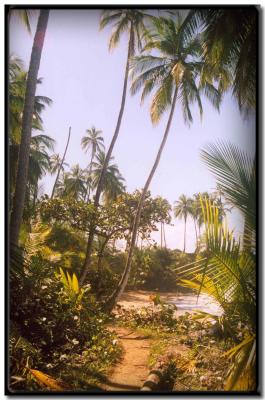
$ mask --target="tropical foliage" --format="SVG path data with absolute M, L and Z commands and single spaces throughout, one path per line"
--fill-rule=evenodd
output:
M 256 77 L 257 73 L 256 69 L 257 51 L 255 39 L 257 34 L 257 12 L 253 9 L 236 9 L 232 10 L 224 9 L 206 9 L 194 10 L 190 11 L 184 27 L 185 35 L 188 38 L 194 35 L 198 30 L 202 30 L 202 35 L 204 46 L 204 51 L 205 71 L 210 72 L 217 79 L 218 79 L 223 91 L 227 89 L 231 84 L 233 93 L 237 99 L 240 109 L 246 112 L 253 110 L 256 104 Z

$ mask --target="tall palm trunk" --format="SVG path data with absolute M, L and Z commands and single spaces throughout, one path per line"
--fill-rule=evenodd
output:
M 184 246 L 183 253 L 185 253 L 186 245 L 186 222 L 187 218 L 184 218 Z
M 104 180 L 106 172 L 112 153 L 115 144 L 118 137 L 125 106 L 129 70 L 129 66 L 130 58 L 133 53 L 134 45 L 134 37 L 133 24 L 131 23 L 130 33 L 126 66 L 125 73 L 122 96 L 121 105 L 116 126 L 113 137 L 108 150 L 102 169 L 97 187 L 94 202 L 94 206 L 96 210 L 98 208 L 100 196 L 103 188 Z M 91 221 L 88 240 L 87 245 L 86 256 L 82 270 L 80 281 L 81 286 L 84 282 L 90 265 L 91 258 L 92 248 L 95 230 L 95 220 Z
M 37 197 L 38 191 L 38 182 L 37 182 L 34 188 L 33 201 L 33 209 L 35 212 L 36 204 Z
M 160 246 L 162 250 L 163 244 L 163 224 L 161 221 L 160 237 L 161 235 L 160 241 L 161 239 L 161 245 Z
M 44 41 L 49 15 L 49 10 L 43 9 L 40 12 L 32 49 L 26 87 L 25 98 L 22 123 L 21 138 L 19 153 L 15 192 L 13 202 L 13 207 L 10 220 L 10 242 L 14 244 L 18 243 L 20 229 L 22 221 L 28 175 L 31 133 L 36 89 L 38 73 Z
M 131 239 L 130 246 L 124 271 L 121 279 L 117 288 L 112 295 L 104 307 L 108 310 L 112 310 L 115 305 L 119 299 L 125 288 L 127 284 L 131 269 L 133 253 L 135 247 L 135 243 L 143 206 L 146 195 L 151 182 L 157 168 L 158 167 L 162 152 L 166 143 L 170 129 L 171 124 L 175 108 L 177 96 L 177 89 L 175 89 L 171 109 L 166 127 L 165 132 L 152 168 L 144 187 L 138 204 L 136 215 L 134 221 Z
M 51 198 L 52 200 L 55 192 L 55 190 L 59 177 L 61 171 L 65 158 L 69 143 L 70 139 L 71 131 L 71 127 L 69 127 L 69 130 L 68 137 L 65 149 L 62 160 L 58 169 L 57 174 L 53 188 L 51 196 Z

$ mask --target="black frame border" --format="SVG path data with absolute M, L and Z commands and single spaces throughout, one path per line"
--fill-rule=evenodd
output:
M 263 381 L 262 383 L 263 369 L 262 357 L 263 351 L 263 343 L 261 339 L 263 336 L 263 323 L 262 306 L 264 302 L 263 286 L 262 285 L 264 277 L 262 267 L 264 259 L 263 248 L 264 243 L 263 236 L 263 227 L 264 217 L 262 205 L 263 203 L 263 178 L 264 164 L 262 151 L 264 142 L 262 134 L 264 126 L 262 116 L 263 94 L 259 87 L 263 87 L 263 47 L 264 43 L 262 41 L 264 32 L 262 23 L 263 11 L 259 4 L 174 4 L 89 4 L 85 5 L 81 4 L 74 5 L 48 4 L 4 4 L 5 62 L 5 196 L 4 200 L 5 208 L 5 280 L 4 284 L 5 292 L 5 333 L 4 337 L 5 351 L 5 390 L 4 394 L 10 396 L 67 396 L 148 396 L 209 396 L 228 397 L 244 396 L 261 397 L 263 394 Z M 258 300 L 256 309 L 257 347 L 257 359 L 256 379 L 257 387 L 255 391 L 244 392 L 240 391 L 187 391 L 169 392 L 113 391 L 109 392 L 93 391 L 37 392 L 33 391 L 17 392 L 10 391 L 8 384 L 9 372 L 8 339 L 9 341 L 9 216 L 9 179 L 8 172 L 9 168 L 8 149 L 8 85 L 9 25 L 8 16 L 9 10 L 16 9 L 31 9 L 70 10 L 83 9 L 87 10 L 102 9 L 121 9 L 159 9 L 163 10 L 168 9 L 202 9 L 215 8 L 230 9 L 247 8 L 256 10 L 257 31 L 256 36 L 257 60 L 256 72 L 257 76 L 256 87 L 257 100 L 256 115 L 256 134 L 255 139 L 256 149 L 257 165 L 256 170 L 257 176 L 256 180 L 257 184 L 257 240 L 256 244 L 257 266 L 257 296 Z

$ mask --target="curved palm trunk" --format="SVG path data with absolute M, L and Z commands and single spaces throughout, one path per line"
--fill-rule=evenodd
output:
M 135 243 L 143 206 L 146 195 L 150 184 L 157 168 L 158 167 L 162 152 L 166 143 L 170 129 L 175 107 L 177 96 L 177 89 L 175 89 L 170 113 L 167 124 L 162 141 L 159 148 L 156 158 L 150 173 L 143 189 L 139 202 L 137 209 L 136 215 L 134 221 L 131 239 L 130 246 L 125 267 L 124 272 L 117 288 L 108 301 L 105 305 L 106 310 L 112 310 L 119 299 L 125 288 L 127 284 L 131 269 L 133 253 L 135 247 Z
M 70 139 L 71 131 L 71 127 L 69 127 L 69 132 L 67 142 L 63 156 L 62 160 L 58 169 L 57 175 L 55 181 L 52 192 L 51 197 L 52 200 L 55 192 L 55 190 L 59 177 L 61 171 L 65 158 L 69 143 Z
M 129 64 L 130 58 L 133 52 L 134 39 L 134 35 L 133 26 L 131 22 L 130 36 L 129 39 L 126 67 L 123 88 L 122 98 L 121 105 L 116 126 L 115 131 L 106 156 L 102 169 L 97 187 L 94 202 L 94 206 L 96 210 L 98 208 L 100 196 L 103 188 L 104 179 L 111 155 L 118 136 L 121 124 L 122 118 L 124 112 L 127 88 L 129 69 Z M 91 259 L 92 248 L 95 230 L 95 221 L 92 221 L 90 227 L 89 235 L 87 245 L 86 256 L 81 275 L 80 284 L 83 284 L 87 274 Z
M 19 151 L 19 155 L 15 191 L 13 202 L 13 207 L 10 222 L 10 242 L 14 244 L 18 244 L 19 233 L 22 221 L 25 198 L 26 188 L 28 176 L 30 145 L 32 126 L 32 122 L 36 89 L 38 73 L 44 41 L 49 15 L 49 10 L 43 8 L 40 12 L 32 49 L 26 87 L 25 98 L 22 123 L 21 140 Z

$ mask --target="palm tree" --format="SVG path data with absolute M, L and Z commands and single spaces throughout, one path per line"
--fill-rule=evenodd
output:
M 101 29 L 105 28 L 108 24 L 114 23 L 115 29 L 110 39 L 109 45 L 109 49 L 113 49 L 119 42 L 121 34 L 125 32 L 129 33 L 127 57 L 122 94 L 121 104 L 115 129 L 110 145 L 106 154 L 105 162 L 102 169 L 95 194 L 94 203 L 95 208 L 98 207 L 100 197 L 103 187 L 104 178 L 111 156 L 115 144 L 119 134 L 120 128 L 125 106 L 129 68 L 129 64 L 131 57 L 135 55 L 136 43 L 139 49 L 141 48 L 141 34 L 146 31 L 143 19 L 151 17 L 149 15 L 139 10 L 133 9 L 118 9 L 116 10 L 103 10 L 100 26 Z M 92 247 L 95 229 L 95 225 L 92 220 L 87 245 L 86 256 L 82 271 L 80 282 L 83 284 L 87 274 L 91 259 Z
M 71 133 L 71 127 L 69 127 L 69 131 L 66 146 L 64 152 L 63 157 L 59 165 L 58 164 L 57 175 L 54 184 L 53 189 L 51 195 L 51 199 L 52 199 L 55 193 L 56 188 L 59 178 L 61 170 L 63 170 L 65 162 L 64 162 L 68 147 L 70 139 Z
M 190 11 L 185 23 L 184 29 L 184 33 L 187 39 L 198 30 L 203 30 L 204 51 L 205 69 L 210 70 L 213 75 L 219 80 L 222 86 L 225 80 L 220 80 L 220 72 L 229 69 L 232 80 L 225 83 L 226 88 L 232 83 L 233 93 L 237 99 L 240 110 L 245 111 L 256 108 L 256 91 L 257 57 L 256 53 L 257 45 L 258 10 L 254 7 L 228 9 L 219 7 L 210 9 L 204 8 Z
M 41 9 L 39 17 L 37 27 L 34 39 L 29 68 L 27 79 L 23 116 L 22 122 L 21 141 L 19 152 L 19 156 L 16 181 L 16 185 L 13 205 L 10 222 L 10 242 L 16 245 L 18 242 L 20 228 L 22 220 L 23 210 L 27 183 L 29 162 L 30 144 L 35 95 L 37 82 L 37 78 L 44 41 L 49 15 L 49 9 Z
M 118 195 L 124 192 L 125 188 L 123 183 L 124 179 L 121 174 L 118 168 L 117 164 L 109 163 L 106 170 L 105 177 L 103 183 L 103 196 L 106 203 L 107 203 L 116 199 Z M 92 184 L 93 187 L 97 187 L 102 171 L 105 162 L 106 156 L 104 152 L 100 150 L 95 156 L 96 161 L 92 163 L 93 170 L 92 171 L 92 175 L 93 179 Z M 114 160 L 114 157 L 110 157 L 110 162 Z
M 55 142 L 52 138 L 48 136 L 43 134 L 39 134 L 32 137 L 31 139 L 29 161 L 29 169 L 25 200 L 24 217 L 25 213 L 29 219 L 31 209 L 32 213 L 35 209 L 35 205 L 37 197 L 38 185 L 39 180 L 48 172 L 50 171 L 50 158 L 49 151 L 53 151 Z M 19 151 L 19 144 L 13 143 L 9 144 L 10 166 L 10 201 L 12 205 L 12 199 L 15 187 L 15 174 L 17 163 Z
M 10 161 L 9 165 L 10 181 L 10 197 L 11 202 L 14 194 L 18 160 L 19 149 L 21 141 L 21 129 L 23 110 L 23 106 L 25 98 L 26 82 L 26 74 L 23 69 L 23 65 L 20 59 L 12 55 L 9 59 L 9 96 L 8 100 L 9 110 L 9 157 Z M 47 105 L 51 105 L 52 101 L 49 97 L 38 95 L 40 96 L 35 96 L 32 129 L 38 131 L 43 131 L 42 120 L 41 115 Z M 31 138 L 30 149 L 30 158 L 33 150 L 33 145 L 36 144 L 36 139 L 40 145 L 45 145 L 47 149 L 51 149 L 50 144 L 55 142 L 49 137 L 45 135 L 38 135 Z M 42 80 L 38 79 L 36 84 L 41 84 Z M 29 174 L 32 174 L 31 170 L 29 170 Z
M 249 251 L 240 251 L 240 245 L 229 231 L 227 227 L 223 225 L 218 213 L 218 209 L 210 199 L 201 200 L 202 210 L 204 217 L 204 221 L 206 228 L 205 236 L 206 236 L 205 244 L 207 257 L 201 257 L 197 259 L 195 263 L 178 267 L 177 270 L 178 275 L 182 280 L 183 285 L 197 291 L 199 296 L 201 292 L 205 293 L 214 299 L 219 304 L 223 311 L 222 320 L 223 318 L 222 327 L 229 327 L 229 337 L 235 336 L 235 327 L 239 321 L 245 325 L 244 331 L 243 340 L 223 355 L 233 356 L 233 360 L 225 385 L 225 390 L 255 390 L 255 386 L 256 330 L 256 269 L 255 256 Z M 226 179 L 226 170 L 222 178 Z M 206 312 L 202 316 L 207 317 Z M 217 319 L 215 315 L 210 317 Z M 247 218 L 247 211 L 245 208 Z M 246 379 L 239 379 L 242 377 Z
M 64 195 L 71 197 L 77 200 L 84 200 L 86 192 L 85 180 L 84 171 L 82 170 L 78 164 L 76 164 L 71 168 L 70 172 L 65 174 L 64 177 Z
M 134 78 L 131 89 L 132 93 L 136 93 L 143 85 L 142 100 L 157 86 L 157 89 L 153 98 L 151 106 L 151 117 L 153 124 L 157 124 L 166 110 L 170 107 L 170 111 L 163 138 L 150 173 L 142 191 L 136 214 L 134 221 L 129 251 L 124 272 L 117 289 L 110 298 L 108 307 L 112 308 L 119 297 L 125 288 L 129 277 L 131 267 L 133 252 L 143 205 L 145 197 L 160 160 L 170 129 L 177 100 L 181 102 L 185 122 L 189 123 L 192 122 L 192 116 L 190 108 L 190 103 L 197 101 L 202 115 L 202 106 L 200 96 L 200 91 L 206 88 L 198 88 L 197 83 L 202 64 L 195 58 L 201 54 L 200 42 L 196 37 L 189 41 L 183 41 L 182 30 L 182 21 L 180 15 L 178 15 L 177 21 L 160 17 L 152 19 L 155 30 L 150 33 L 150 41 L 145 45 L 145 50 L 155 50 L 162 56 L 144 55 L 134 58 L 131 65 Z M 219 94 L 210 81 L 208 83 L 205 93 L 210 99 L 217 108 L 221 99 Z
M 253 159 L 246 153 L 233 144 L 220 141 L 215 144 L 210 144 L 201 151 L 201 156 L 207 165 L 211 172 L 215 175 L 217 182 L 225 197 L 231 204 L 239 209 L 244 219 L 244 225 L 243 246 L 246 247 L 248 245 L 252 246 L 256 229 L 256 167 L 255 158 Z
M 27 10 L 29 9 L 20 10 L 12 9 L 11 7 L 10 12 L 10 16 L 13 17 L 17 17 L 17 19 L 21 21 L 26 28 L 29 34 L 31 34 L 31 18 L 36 11 L 34 10 Z
M 52 138 L 46 135 L 41 134 L 31 137 L 30 153 L 29 160 L 29 167 L 28 182 L 27 191 L 29 194 L 28 199 L 30 199 L 30 192 L 32 192 L 32 206 L 34 211 L 37 198 L 38 188 L 38 182 L 46 173 L 50 171 L 50 156 L 48 151 L 53 151 L 55 142 Z
M 91 129 L 87 129 L 86 132 L 86 136 L 84 136 L 81 140 L 81 145 L 83 149 L 84 149 L 86 153 L 88 149 L 91 148 L 91 160 L 90 160 L 88 176 L 87 183 L 87 191 L 86 196 L 88 201 L 90 197 L 91 183 L 91 178 L 92 164 L 95 154 L 100 150 L 104 150 L 104 140 L 102 136 L 100 136 L 102 132 L 101 130 L 97 130 L 93 125 Z
M 188 199 L 183 193 L 179 198 L 179 200 L 175 202 L 174 213 L 175 217 L 180 219 L 184 219 L 184 244 L 183 251 L 185 254 L 186 244 L 186 223 L 188 215 L 190 215 L 192 212 L 192 201 L 189 197 Z
M 62 159 L 61 159 L 59 154 L 57 153 L 58 154 L 53 154 L 50 158 L 50 171 L 51 175 L 54 175 L 58 170 L 62 162 Z M 64 171 L 65 169 L 65 167 L 69 167 L 69 164 L 65 162 L 63 162 L 61 170 Z
M 205 199 L 209 199 L 209 195 L 208 192 L 204 192 L 202 193 L 196 193 L 193 195 L 194 201 L 194 207 L 196 210 L 195 214 L 197 215 L 197 218 L 196 218 L 198 230 L 197 233 L 199 238 L 201 234 L 201 228 L 203 224 L 203 215 L 201 206 L 201 202 L 200 200 L 201 198 Z
M 197 227 L 200 217 L 200 211 L 201 211 L 200 207 L 200 203 L 197 198 L 196 195 L 193 195 L 193 198 L 190 199 L 190 211 L 189 213 L 193 220 L 194 224 L 196 241 L 196 251 L 197 251 L 199 243 L 198 240 L 198 232 Z
M 20 144 L 21 140 L 21 129 L 23 113 L 23 109 L 25 98 L 26 85 L 27 75 L 23 68 L 23 64 L 20 59 L 12 55 L 9 59 L 9 89 L 8 93 L 9 119 L 9 143 Z M 44 110 L 46 106 L 52 105 L 52 101 L 48 96 L 35 96 L 34 103 L 33 119 L 32 124 L 32 129 L 43 131 L 41 114 Z M 37 81 L 37 84 L 41 84 L 43 80 L 39 78 Z

